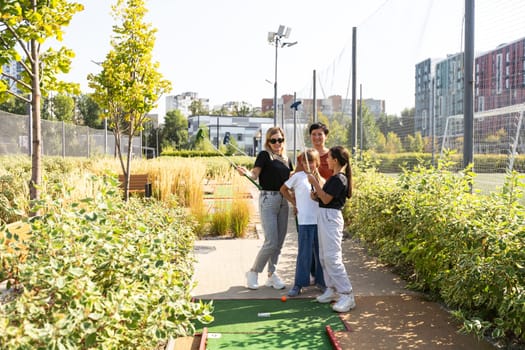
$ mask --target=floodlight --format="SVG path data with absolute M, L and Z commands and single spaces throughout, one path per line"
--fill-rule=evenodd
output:
M 302 102 L 300 101 L 295 101 L 295 102 L 291 104 L 290 108 L 296 109 L 294 110 L 297 111 L 299 106 Z
M 298 42 L 296 41 L 294 42 L 285 42 L 281 44 L 281 47 L 288 47 L 296 45 Z
M 275 78 L 273 83 L 274 87 L 273 109 L 274 125 L 275 127 L 277 124 L 277 72 L 278 52 L 278 48 L 289 47 L 297 44 L 297 42 L 287 42 L 285 43 L 281 42 L 283 37 L 288 38 L 291 32 L 291 28 L 287 27 L 283 25 L 279 25 L 278 32 L 268 32 L 268 42 L 272 44 L 275 43 Z

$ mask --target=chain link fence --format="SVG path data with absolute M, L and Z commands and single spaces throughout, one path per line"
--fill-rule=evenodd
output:
M 42 154 L 46 156 L 79 157 L 93 157 L 105 155 L 116 155 L 115 140 L 113 133 L 110 131 L 90 128 L 86 126 L 80 126 L 57 121 L 42 120 Z M 32 137 L 31 118 L 27 115 L 18 115 L 0 111 L 0 155 L 15 155 L 19 154 L 32 155 Z M 140 136 L 132 139 L 132 157 L 142 157 L 142 148 Z M 123 153 L 127 153 L 127 137 L 122 136 L 122 143 Z

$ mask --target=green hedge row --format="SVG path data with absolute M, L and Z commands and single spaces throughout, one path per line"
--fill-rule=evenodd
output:
M 398 173 L 403 171 L 403 169 L 413 169 L 423 163 L 428 164 L 432 164 L 433 158 L 431 153 L 375 153 L 367 153 L 367 157 L 374 161 L 379 172 L 386 173 Z M 509 163 L 509 159 L 508 155 L 500 154 L 480 154 L 474 156 L 475 171 L 478 173 L 505 173 Z M 180 157 L 208 157 L 213 158 L 218 156 L 217 151 L 182 150 L 181 151 L 163 152 L 161 156 Z M 447 158 L 454 163 L 450 165 L 450 170 L 460 171 L 463 167 L 462 155 L 457 154 L 447 155 Z M 517 155 L 514 159 L 513 170 L 520 172 L 525 172 L 525 155 Z M 253 165 L 254 158 L 243 156 L 233 156 L 228 158 L 233 159 L 235 163 L 248 164 Z M 437 162 L 441 155 L 436 154 L 433 161 Z
M 8 287 L 14 292 L 13 297 L 0 303 L 0 349 L 154 349 L 167 342 L 167 338 L 194 334 L 194 320 L 207 323 L 212 319 L 210 305 L 192 301 L 194 256 L 192 252 L 194 240 L 193 224 L 182 209 L 174 209 L 158 201 L 132 198 L 128 203 L 122 201 L 116 180 L 110 177 L 105 179 L 93 177 L 87 187 L 97 189 L 93 198 L 86 198 L 68 205 L 67 188 L 56 189 L 64 195 L 54 200 L 44 192 L 39 204 L 42 215 L 32 220 L 31 238 L 25 242 L 28 248 L 24 258 L 20 259 L 20 252 L 7 251 L 5 243 L 0 241 L 0 281 L 9 278 Z
M 456 311 L 454 315 L 463 320 L 464 330 L 476 332 L 480 335 L 489 332 L 494 338 L 517 337 L 525 341 L 525 210 L 520 202 L 523 190 L 517 175 L 510 176 L 501 193 L 488 196 L 470 193 L 470 174 L 459 175 L 443 169 L 417 167 L 412 171 L 408 171 L 396 178 L 388 177 L 373 171 L 356 171 L 356 193 L 345 211 L 350 233 L 360 238 L 385 261 L 393 265 L 407 277 L 413 287 L 437 296 Z
M 399 153 L 395 154 L 377 153 L 372 153 L 369 157 L 376 162 L 378 171 L 384 173 L 399 173 L 404 169 L 413 169 L 423 162 L 427 164 L 432 164 L 432 154 L 428 153 Z M 502 154 L 483 154 L 479 155 L 474 155 L 474 165 L 476 173 L 505 173 L 509 163 L 509 156 Z M 451 164 L 450 170 L 460 171 L 463 167 L 462 155 L 454 154 L 447 157 L 455 164 Z M 525 155 L 517 155 L 514 160 L 513 169 L 518 172 L 525 172 Z M 439 157 L 439 154 L 434 156 L 435 163 Z

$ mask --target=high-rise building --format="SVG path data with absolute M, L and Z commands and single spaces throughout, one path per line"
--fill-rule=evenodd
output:
M 458 54 L 449 55 L 444 59 L 428 59 L 416 64 L 415 85 L 415 109 L 414 132 L 420 132 L 422 136 L 441 135 L 444 131 L 447 117 L 463 113 L 463 98 L 464 94 L 463 79 L 463 53 L 456 53 Z
M 479 55 L 475 60 L 475 111 L 484 111 L 508 106 L 523 103 L 525 102 L 525 37 L 508 44 L 504 44 L 499 46 L 494 50 Z
M 209 99 L 203 98 L 198 98 L 198 93 L 194 92 L 185 92 L 178 95 L 174 95 L 166 96 L 166 112 L 175 110 L 179 110 L 183 115 L 187 117 L 191 115 L 191 104 L 195 101 L 200 101 L 201 107 L 203 111 L 209 111 Z M 201 110 L 197 112 L 202 112 Z
M 432 114 L 431 112 L 433 108 L 433 102 L 434 74 L 432 60 L 429 58 L 416 65 L 415 86 L 415 115 L 414 126 L 416 130 L 421 132 L 423 137 L 431 134 L 431 121 L 430 117 Z
M 21 73 L 23 70 L 22 64 L 20 62 L 16 61 L 12 61 L 8 63 L 3 65 L 2 68 L 3 72 L 7 75 L 12 76 L 18 79 L 22 78 L 21 77 Z M 19 93 L 20 91 L 17 87 L 15 83 L 12 79 L 6 79 L 7 82 L 9 87 L 9 90 L 16 93 Z

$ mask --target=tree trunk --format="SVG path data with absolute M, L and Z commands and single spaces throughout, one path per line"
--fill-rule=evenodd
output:
M 32 203 L 40 198 L 40 189 L 42 174 L 41 164 L 42 142 L 41 115 L 40 107 L 41 101 L 40 81 L 39 58 L 39 54 L 37 50 L 37 42 L 31 39 L 30 43 L 32 59 L 32 99 L 31 103 L 32 113 L 32 173 L 30 187 L 30 198 Z M 38 214 L 32 211 L 31 211 L 31 217 Z

